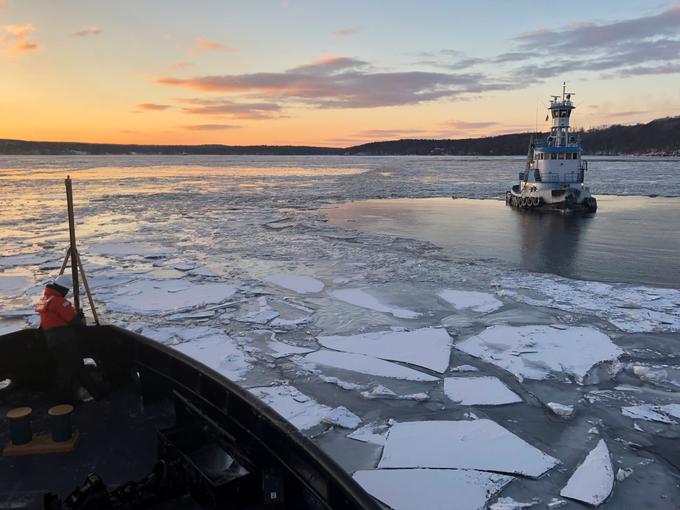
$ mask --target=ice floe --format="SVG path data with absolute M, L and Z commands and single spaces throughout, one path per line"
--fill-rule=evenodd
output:
M 288 385 L 281 385 L 279 386 L 271 386 L 250 388 L 249 391 L 275 410 L 279 414 L 300 430 L 306 430 L 319 425 L 322 421 L 332 410 L 331 408 L 314 400 L 293 387 Z
M 354 353 L 337 352 L 328 350 L 320 350 L 307 355 L 304 359 L 306 363 L 310 363 L 314 365 L 320 365 L 358 372 L 370 375 L 416 381 L 434 381 L 438 380 L 437 378 L 421 372 L 393 363 L 376 358 Z
M 503 303 L 491 294 L 481 292 L 446 289 L 441 291 L 437 294 L 440 298 L 453 305 L 455 309 L 460 310 L 470 309 L 470 310 L 482 313 L 486 313 L 494 311 L 503 306 Z
M 358 427 L 361 422 L 361 418 L 356 415 L 343 406 L 339 406 L 328 413 L 321 419 L 325 423 L 343 428 L 352 429 Z
M 584 502 L 593 506 L 598 506 L 604 502 L 612 491 L 614 479 L 614 475 L 608 448 L 604 440 L 600 440 L 595 448 L 591 451 L 569 479 L 566 486 L 560 492 L 560 496 Z
M 0 297 L 5 296 L 15 296 L 23 293 L 34 284 L 33 278 L 24 273 L 0 273 Z
M 649 404 L 639 404 L 641 405 L 627 406 L 622 408 L 621 411 L 624 416 L 635 419 L 641 419 L 647 421 L 651 421 L 669 424 L 674 424 L 678 423 L 673 418 L 680 418 L 680 404 L 657 405 Z
M 22 330 L 26 327 L 26 322 L 22 320 L 17 320 L 11 319 L 13 320 L 0 320 L 0 335 L 2 335 Z
M 266 344 L 267 348 L 273 351 L 269 354 L 275 358 L 280 358 L 295 355 L 306 354 L 314 351 L 313 349 L 305 348 L 293 345 L 276 340 L 267 340 Z
M 266 277 L 265 281 L 290 290 L 300 294 L 317 293 L 321 292 L 324 288 L 324 283 L 317 279 L 309 276 L 294 274 L 277 274 Z
M 211 368 L 228 378 L 234 380 L 238 380 L 243 379 L 246 373 L 250 370 L 251 366 L 250 359 L 244 352 L 240 350 L 232 339 L 226 335 L 222 334 L 209 334 L 206 336 L 201 336 L 173 346 L 173 348 Z
M 542 380 L 561 373 L 574 378 L 577 382 L 581 382 L 590 369 L 597 363 L 616 360 L 623 351 L 612 342 L 607 335 L 595 329 L 586 327 L 519 326 L 492 326 L 479 334 L 455 344 L 457 349 L 482 359 L 515 374 L 520 380 L 524 378 Z
M 501 497 L 494 503 L 489 507 L 489 510 L 516 510 L 524 508 L 529 508 L 534 506 L 538 503 L 536 501 L 530 502 L 519 502 L 509 497 Z
M 395 510 L 449 510 L 453 508 L 457 510 L 481 510 L 485 508 L 487 500 L 514 479 L 509 476 L 470 470 L 418 469 L 395 469 L 379 470 L 363 470 L 355 472 L 353 476 L 356 481 L 373 496 Z
M 454 377 L 444 379 L 444 392 L 449 399 L 462 405 L 499 405 L 517 403 L 523 401 L 520 397 L 509 389 L 498 378 L 491 376 L 482 376 L 480 377 Z
M 630 333 L 641 332 L 649 332 L 680 331 L 680 290 L 634 286 L 623 284 L 608 284 L 597 282 L 575 280 L 554 276 L 532 275 L 528 274 L 521 277 L 505 277 L 500 280 L 501 285 L 507 289 L 506 294 L 516 300 L 532 305 L 549 307 L 573 312 L 597 315 L 622 330 Z M 516 290 L 525 289 L 540 293 L 541 297 L 529 297 Z
M 470 365 L 464 364 L 466 365 L 462 365 L 454 367 L 450 369 L 453 372 L 478 372 L 479 370 L 478 368 L 471 365 Z
M 337 299 L 360 307 L 376 311 L 390 314 L 397 318 L 410 319 L 414 319 L 420 316 L 420 313 L 407 309 L 395 307 L 382 303 L 375 297 L 368 293 L 366 289 L 362 288 L 351 288 L 347 289 L 340 289 L 330 292 L 332 296 Z
M 408 394 L 398 394 L 390 389 L 382 385 L 376 385 L 369 391 L 363 391 L 360 393 L 362 397 L 369 399 L 384 399 L 405 400 L 424 401 L 429 400 L 429 395 L 423 392 Z
M 454 468 L 482 470 L 538 477 L 557 464 L 558 460 L 544 453 L 491 420 L 481 419 L 470 421 L 421 421 L 397 423 L 391 427 L 378 468 Z
M 222 283 L 211 283 L 195 284 L 182 280 L 157 281 L 153 280 L 137 280 L 123 288 L 124 292 L 107 297 L 106 304 L 110 311 L 128 312 L 145 315 L 151 315 L 191 309 L 221 302 L 227 300 L 235 294 L 236 290 L 235 286 Z
M 556 415 L 563 417 L 567 417 L 571 416 L 574 412 L 574 407 L 572 406 L 554 402 L 548 402 L 546 405 L 551 412 Z
M 448 368 L 452 340 L 444 328 L 423 328 L 412 331 L 384 331 L 347 336 L 320 336 L 316 338 L 322 346 L 336 350 L 357 353 L 392 361 L 399 361 L 421 366 L 442 373 Z
M 347 437 L 358 441 L 371 443 L 377 445 L 384 446 L 389 428 L 389 425 L 372 422 L 361 427 L 346 436 Z
M 105 256 L 117 257 L 136 256 L 153 259 L 168 257 L 168 250 L 152 244 L 143 242 L 125 241 L 106 241 L 104 242 L 92 243 L 89 247 L 90 252 Z

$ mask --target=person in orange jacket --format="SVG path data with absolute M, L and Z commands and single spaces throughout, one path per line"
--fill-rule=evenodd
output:
M 36 307 L 41 319 L 40 327 L 44 333 L 48 347 L 55 361 L 54 396 L 61 403 L 67 403 L 79 400 L 77 395 L 81 384 L 91 395 L 96 397 L 96 386 L 84 365 L 78 342 L 79 330 L 85 325 L 82 312 L 76 310 L 66 297 L 72 285 L 72 280 L 70 276 L 62 274 L 46 286 L 43 297 Z

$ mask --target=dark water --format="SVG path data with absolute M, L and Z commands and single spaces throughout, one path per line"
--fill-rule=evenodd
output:
M 596 214 L 589 216 L 517 211 L 496 200 L 451 199 L 447 198 L 419 199 L 372 200 L 349 203 L 328 210 L 329 222 L 349 228 L 428 241 L 442 247 L 453 259 L 480 260 L 533 271 L 552 273 L 571 278 L 680 288 L 680 198 L 664 198 L 601 196 L 598 200 L 599 208 Z

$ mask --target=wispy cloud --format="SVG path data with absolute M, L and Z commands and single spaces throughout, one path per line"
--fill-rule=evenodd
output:
M 241 127 L 236 125 L 216 124 L 201 124 L 199 125 L 193 125 L 179 126 L 183 129 L 194 131 L 217 131 L 224 130 L 237 129 Z
M 8 24 L 0 25 L 0 48 L 2 48 L 1 54 L 7 56 L 16 56 L 26 52 L 35 50 L 39 48 L 38 44 L 34 43 L 29 40 L 31 32 L 35 30 L 31 23 L 23 24 Z
M 208 40 L 200 36 L 197 36 L 194 41 L 196 45 L 189 49 L 189 53 L 193 55 L 197 54 L 200 51 L 208 51 L 231 52 L 237 52 L 240 50 L 238 48 L 227 46 L 217 42 Z
M 182 69 L 190 67 L 193 65 L 192 62 L 186 61 L 178 61 L 173 64 L 172 67 L 176 69 Z
M 280 104 L 265 102 L 239 102 L 225 99 L 181 98 L 176 101 L 190 106 L 183 108 L 183 111 L 188 114 L 212 116 L 217 115 L 223 115 L 239 119 L 249 119 L 253 120 L 273 118 L 281 109 Z
M 493 121 L 484 121 L 474 122 L 454 120 L 447 123 L 447 126 L 451 127 L 455 129 L 472 130 L 486 129 L 492 126 L 498 125 L 498 123 Z
M 350 36 L 356 34 L 359 30 L 356 28 L 350 27 L 348 28 L 342 28 L 337 30 L 333 32 L 333 35 L 337 37 L 345 37 Z
M 94 35 L 98 35 L 101 33 L 101 29 L 99 27 L 95 26 L 91 26 L 82 29 L 78 31 L 72 33 L 73 36 L 82 37 L 90 36 Z
M 136 105 L 137 110 L 150 111 L 162 111 L 171 108 L 171 105 L 164 104 L 146 103 L 141 103 Z
M 321 108 L 369 108 L 421 103 L 442 98 L 454 98 L 467 94 L 507 87 L 505 84 L 492 83 L 479 73 L 472 74 L 412 71 L 377 72 L 367 62 L 354 58 L 333 56 L 324 58 L 281 72 L 271 72 L 202 76 L 186 79 L 171 77 L 160 78 L 155 81 L 161 85 L 180 87 L 198 91 L 245 95 L 266 98 L 269 102 L 293 101 Z

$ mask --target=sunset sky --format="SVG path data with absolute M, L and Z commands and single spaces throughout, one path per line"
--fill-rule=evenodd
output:
M 86 142 L 195 144 L 206 143 L 347 146 L 374 140 L 404 138 L 458 138 L 530 130 L 543 128 L 548 95 L 560 93 L 563 79 L 576 95 L 575 126 L 586 128 L 606 124 L 643 122 L 659 117 L 680 115 L 680 1 L 573 0 L 569 2 L 522 0 L 437 1 L 203 0 L 0 0 L 0 138 Z

